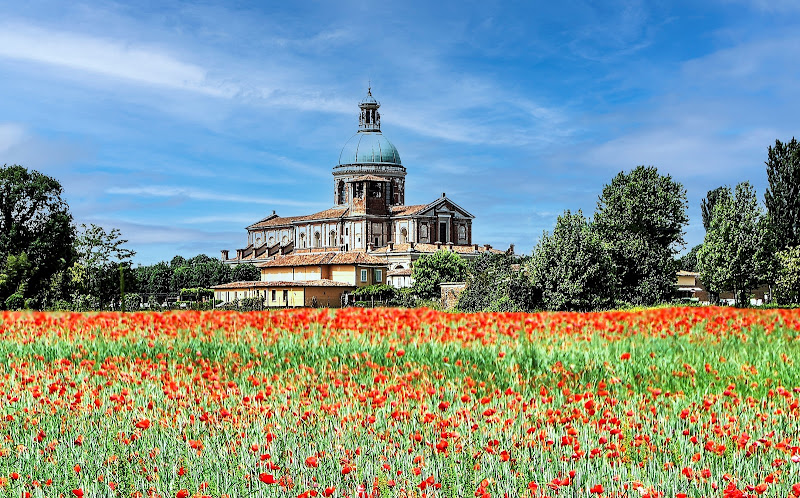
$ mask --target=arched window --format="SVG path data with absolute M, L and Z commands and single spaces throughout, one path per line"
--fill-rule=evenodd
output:
M 331 230 L 329 236 L 329 241 L 328 246 L 330 247 L 334 247 L 338 246 L 336 234 L 336 230 Z
M 281 240 L 281 245 L 286 245 L 288 240 L 287 236 L 284 235 Z
M 337 204 L 341 205 L 346 203 L 346 192 L 345 185 L 344 181 L 339 180 L 337 188 Z
M 400 232 L 400 243 L 407 243 L 408 241 L 408 233 L 406 228 L 402 228 Z
M 274 245 L 275 241 L 274 237 L 270 236 L 268 240 L 268 246 L 270 246 L 270 247 Z
M 317 230 L 314 235 L 314 247 L 317 248 L 321 247 L 321 237 L 319 232 Z
M 299 236 L 300 244 L 299 244 L 301 248 L 306 248 L 306 242 L 305 233 L 300 233 Z

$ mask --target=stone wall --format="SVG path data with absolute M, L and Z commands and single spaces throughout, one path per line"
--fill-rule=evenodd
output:
M 447 309 L 451 309 L 456 307 L 460 293 L 466 288 L 466 282 L 448 282 L 440 284 L 442 308 Z

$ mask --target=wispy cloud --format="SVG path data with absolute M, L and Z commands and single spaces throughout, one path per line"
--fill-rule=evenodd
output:
M 20 125 L 13 123 L 0 123 L 0 152 L 5 152 L 22 140 L 25 135 L 25 129 Z
M 108 194 L 175 198 L 182 198 L 203 201 L 215 201 L 239 203 L 270 205 L 277 205 L 297 207 L 321 207 L 323 204 L 312 202 L 305 202 L 288 199 L 220 193 L 198 189 L 183 187 L 161 186 L 145 186 L 143 187 L 113 187 L 106 190 Z
M 24 24 L 0 24 L 0 57 L 25 60 L 108 76 L 146 84 L 191 91 L 217 96 L 228 97 L 236 91 L 220 83 L 209 81 L 207 69 L 197 65 L 182 61 L 165 51 L 156 47 L 138 46 L 125 43 L 117 40 L 61 31 L 48 30 Z

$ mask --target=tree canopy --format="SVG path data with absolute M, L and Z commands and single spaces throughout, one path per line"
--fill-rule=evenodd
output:
M 708 232 L 710 225 L 713 214 L 713 209 L 717 202 L 722 199 L 730 196 L 731 192 L 729 188 L 725 187 L 718 187 L 718 188 L 708 191 L 706 197 L 701 202 L 701 212 L 703 225 L 705 230 Z
M 768 160 L 766 161 L 768 185 L 765 195 L 765 203 L 772 227 L 776 245 L 779 250 L 789 247 L 800 246 L 800 143 L 793 137 L 786 145 L 777 139 L 774 147 L 768 147 Z
M 62 186 L 54 178 L 18 165 L 4 166 L 0 169 L 0 273 L 6 275 L 4 282 L 0 287 L 0 303 L 13 293 L 40 300 L 43 293 L 47 291 L 51 279 L 57 273 L 66 269 L 74 258 L 73 245 L 75 233 L 67 203 L 62 198 Z
M 466 279 L 466 287 L 459 296 L 458 309 L 466 312 L 489 311 L 532 311 L 539 303 L 539 293 L 527 275 L 521 258 L 508 253 L 496 254 L 486 252 L 468 263 L 468 269 Z
M 180 256 L 173 257 L 169 263 L 163 261 L 155 264 L 138 266 L 134 271 L 137 285 L 136 291 L 148 298 L 152 296 L 162 299 L 168 295 L 177 295 L 182 289 L 193 288 L 207 288 L 237 280 L 257 280 L 261 277 L 259 270 L 251 264 L 243 264 L 233 268 L 219 260 L 210 257 L 204 254 L 200 254 L 194 257 L 187 259 Z
M 450 251 L 440 250 L 434 253 L 423 255 L 412 264 L 413 293 L 421 299 L 434 299 L 440 297 L 440 283 L 445 282 L 463 282 L 467 272 L 466 262 L 456 253 Z
M 536 287 L 541 290 L 543 307 L 549 310 L 586 311 L 610 307 L 613 302 L 615 291 L 614 266 L 610 255 L 599 236 L 585 218 L 580 210 L 573 214 L 568 210 L 559 216 L 552 234 L 545 231 L 534 250 L 530 263 L 530 275 Z
M 800 303 L 800 246 L 796 246 L 777 253 L 778 265 L 778 273 L 776 283 L 776 293 L 778 300 L 781 304 Z
M 256 266 L 250 263 L 242 263 L 232 267 L 231 277 L 231 281 L 258 281 L 261 277 L 261 272 Z
M 638 166 L 629 173 L 619 172 L 603 190 L 598 200 L 594 221 L 595 230 L 608 249 L 615 266 L 615 284 L 619 298 L 626 302 L 641 305 L 648 305 L 667 300 L 673 292 L 675 280 L 676 264 L 674 256 L 683 245 L 684 227 L 688 223 L 686 189 L 668 175 L 660 175 L 655 167 Z
M 710 225 L 703 244 L 697 253 L 697 264 L 702 280 L 712 292 L 734 291 L 737 305 L 747 305 L 747 293 L 751 290 L 769 279 L 772 248 L 767 220 L 758 204 L 755 191 L 747 181 L 737 185 L 734 192 L 720 198 L 714 207 Z
M 70 282 L 71 286 L 74 291 L 73 300 L 79 295 L 89 296 L 103 308 L 119 301 L 121 297 L 121 290 L 120 271 L 124 272 L 122 277 L 129 282 L 129 288 L 134 288 L 133 275 L 131 268 L 134 251 L 123 246 L 129 241 L 121 238 L 121 230 L 114 228 L 107 232 L 103 227 L 93 224 L 86 225 L 82 223 L 75 243 L 76 259 L 73 265 L 69 268 Z

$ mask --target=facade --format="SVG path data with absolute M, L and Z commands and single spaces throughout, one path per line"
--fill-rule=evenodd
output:
M 358 130 L 345 144 L 332 171 L 332 207 L 314 214 L 295 216 L 280 216 L 275 212 L 247 227 L 247 244 L 233 255 L 227 250 L 222 250 L 222 260 L 229 264 L 251 263 L 262 266 L 262 270 L 277 267 L 275 261 L 283 261 L 287 265 L 295 265 L 294 256 L 337 253 L 366 253 L 381 260 L 393 273 L 388 280 L 385 271 L 381 279 L 386 283 L 402 286 L 411 286 L 409 269 L 419 256 L 442 249 L 456 252 L 469 259 L 485 251 L 503 252 L 472 243 L 472 223 L 474 216 L 445 194 L 427 204 L 405 205 L 406 170 L 395 147 L 381 132 L 379 104 L 368 89 L 368 94 L 359 104 Z M 341 280 L 337 272 L 327 276 L 315 271 L 312 279 L 329 279 L 359 285 L 361 281 Z M 282 281 L 295 281 L 287 278 L 289 266 L 281 266 L 283 272 Z
M 343 295 L 359 287 L 387 283 L 388 268 L 384 260 L 369 255 L 363 252 L 343 252 L 309 253 L 280 256 L 259 265 L 261 272 L 261 280 L 253 282 L 234 282 L 213 287 L 215 299 L 225 303 L 255 297 L 262 299 L 267 307 L 339 307 L 343 301 Z

